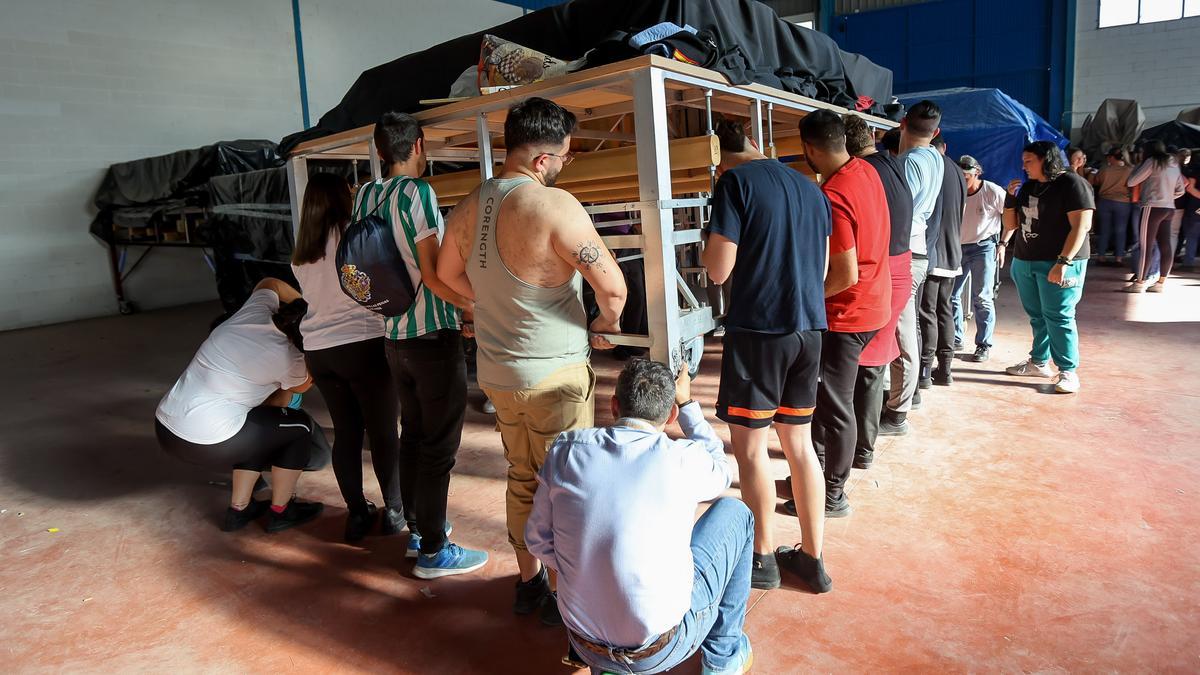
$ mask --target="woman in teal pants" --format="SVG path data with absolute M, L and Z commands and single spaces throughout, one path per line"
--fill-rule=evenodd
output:
M 1034 339 L 1029 358 L 1005 370 L 1009 375 L 1053 378 L 1058 393 L 1076 393 L 1081 386 L 1076 372 L 1079 362 L 1078 332 L 1075 316 L 1075 307 L 1082 295 L 1089 251 L 1088 236 L 1095 207 L 1092 189 L 1084 179 L 1065 168 L 1061 150 L 1051 141 L 1038 141 L 1027 145 L 1022 154 L 1023 167 L 1029 179 L 1022 185 L 1018 179 L 1010 183 L 1004 214 L 1004 224 L 997 256 L 1002 267 L 1007 249 L 1012 248 L 1011 275 L 1031 324 Z M 1059 370 L 1056 376 L 1048 364 L 1051 358 Z

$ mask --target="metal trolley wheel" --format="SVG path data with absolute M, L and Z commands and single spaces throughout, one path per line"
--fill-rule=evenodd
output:
M 692 339 L 684 348 L 684 356 L 689 372 L 689 376 L 693 379 L 698 375 L 701 363 L 704 353 L 704 336 L 700 335 Z

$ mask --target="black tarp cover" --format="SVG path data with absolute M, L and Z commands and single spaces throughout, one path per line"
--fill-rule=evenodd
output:
M 1173 146 L 1177 148 L 1200 148 L 1200 126 L 1174 120 L 1144 130 L 1138 138 L 1136 142 L 1141 143 L 1152 140 L 1160 140 L 1167 146 Z
M 236 311 L 250 294 L 255 284 L 266 276 L 275 277 L 296 285 L 289 263 L 293 247 L 292 226 L 286 168 L 274 168 L 214 177 L 206 184 L 211 214 L 200 230 L 201 235 L 212 248 L 215 275 L 219 297 L 226 312 Z
M 95 194 L 94 203 L 98 209 L 148 204 L 163 199 L 182 196 L 184 192 L 203 187 L 213 176 L 234 174 L 280 166 L 282 161 L 273 142 L 265 140 L 237 140 L 220 142 L 198 148 L 183 150 L 159 156 L 130 161 L 111 165 Z
M 577 0 L 535 12 L 501 25 L 455 39 L 363 72 L 337 106 L 323 115 L 315 127 L 282 139 L 279 150 L 285 154 L 299 143 L 375 122 L 386 111 L 414 112 L 420 109 L 419 100 L 445 97 L 451 85 L 467 67 L 477 63 L 483 34 L 492 34 L 564 60 L 578 59 L 618 31 L 635 31 L 666 21 L 713 32 L 722 47 L 739 47 L 745 58 L 741 68 L 733 57 L 715 68 L 740 85 L 753 81 L 853 108 L 861 92 L 850 82 L 837 44 L 829 37 L 782 20 L 770 7 L 756 0 Z M 873 99 L 886 104 L 891 92 L 882 90 L 883 77 L 870 78 Z M 882 68 L 868 62 L 858 65 L 863 73 Z

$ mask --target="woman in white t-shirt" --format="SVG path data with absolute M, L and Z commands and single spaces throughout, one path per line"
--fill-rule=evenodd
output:
M 228 531 L 238 530 L 270 510 L 267 532 L 275 532 L 313 520 L 321 513 L 324 505 L 294 500 L 295 486 L 302 472 L 321 469 L 329 462 L 330 448 L 321 428 L 299 407 L 300 395 L 312 385 L 305 365 L 298 327 L 307 307 L 295 289 L 276 279 L 263 279 L 241 308 L 209 334 L 175 385 L 160 402 L 156 412 L 155 434 L 164 450 L 186 461 L 216 469 L 232 470 L 232 497 L 221 529 Z M 254 488 L 262 472 L 271 470 L 271 502 L 253 500 Z
M 396 513 L 403 513 L 400 483 L 399 440 L 397 432 L 398 398 L 384 350 L 384 317 L 359 305 L 341 290 L 336 263 L 336 250 L 352 211 L 350 186 L 344 177 L 330 172 L 311 175 L 305 191 L 301 220 L 291 265 L 309 307 L 299 327 L 304 339 L 307 363 L 315 384 L 327 403 L 334 427 L 333 469 L 348 512 L 344 538 L 349 542 L 361 540 L 372 527 L 377 516 L 376 506 L 365 498 L 363 489 L 362 456 L 364 434 L 370 438 L 371 459 L 386 507 Z M 390 529 L 385 521 L 385 535 L 398 533 Z

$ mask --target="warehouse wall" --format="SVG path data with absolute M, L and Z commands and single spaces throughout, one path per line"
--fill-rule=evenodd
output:
M 290 10 L 282 11 L 273 3 L 232 0 L 111 0 L 105 1 L 42 0 L 6 3 L 0 23 L 0 234 L 0 330 L 116 312 L 105 249 L 87 233 L 94 191 L 109 164 L 237 137 L 278 137 L 300 125 Z M 197 250 L 157 250 L 131 279 L 127 295 L 146 308 L 216 297 L 211 273 Z
M 337 104 L 362 71 L 459 36 L 503 23 L 523 15 L 519 7 L 489 0 L 439 0 L 435 3 L 413 0 L 398 2 L 392 0 L 300 0 L 311 121 L 314 125 L 321 115 Z
M 1137 100 L 1145 112 L 1148 125 L 1174 119 L 1180 110 L 1200 106 L 1200 45 L 1200 16 L 1151 24 L 1098 28 L 1099 0 L 1077 0 L 1076 54 L 1072 124 L 1076 129 L 1107 98 L 1124 98 Z
M 33 0 L 4 3 L 0 29 L 0 248 L 0 331 L 117 312 L 104 248 L 87 233 L 93 194 L 108 165 L 228 139 L 263 138 L 275 140 L 302 127 L 291 4 L 285 0 Z M 521 9 L 488 0 L 440 0 L 436 4 L 415 0 L 300 0 L 313 122 L 339 100 L 361 70 L 449 38 L 519 16 Z M 216 298 L 212 274 L 198 251 L 157 249 L 127 282 L 126 295 L 144 309 Z

